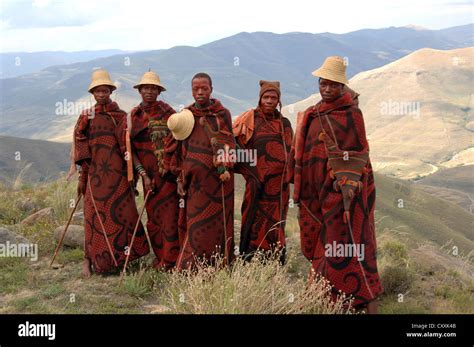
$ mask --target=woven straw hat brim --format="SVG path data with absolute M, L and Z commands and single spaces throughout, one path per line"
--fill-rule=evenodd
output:
M 322 78 L 341 83 L 346 85 L 349 83 L 346 77 L 346 67 L 342 59 L 337 57 L 328 57 L 320 68 L 312 72 L 313 76 Z
M 167 122 L 167 125 L 175 139 L 180 141 L 184 140 L 189 137 L 193 130 L 195 122 L 194 116 L 192 112 L 186 109 L 170 116 Z
M 92 73 L 91 82 L 88 89 L 89 92 L 92 93 L 92 90 L 97 87 L 103 85 L 108 86 L 112 88 L 112 91 L 116 89 L 117 88 L 114 84 L 110 78 L 109 74 L 106 70 L 100 69 L 102 70 L 97 70 Z
M 92 93 L 92 90 L 97 87 L 103 85 L 108 86 L 112 88 L 112 91 L 117 89 L 117 88 L 112 82 L 112 81 L 105 79 L 101 80 L 97 80 L 90 84 L 88 91 L 88 92 Z
M 338 76 L 338 75 L 327 71 L 322 69 L 317 69 L 319 70 L 315 70 L 312 74 L 313 76 L 318 77 L 336 82 L 347 85 L 350 82 L 344 77 Z
M 161 83 L 159 76 L 155 73 L 151 71 L 144 73 L 139 83 L 134 86 L 135 89 L 138 89 L 140 86 L 145 85 L 154 85 L 159 87 L 163 90 L 161 91 L 166 91 L 166 89 Z
M 133 88 L 138 89 L 140 86 L 145 85 L 154 85 L 160 87 L 162 91 L 166 91 L 166 89 L 163 85 L 158 83 L 146 82 L 147 81 L 143 82 L 141 80 L 141 82 L 133 87 Z

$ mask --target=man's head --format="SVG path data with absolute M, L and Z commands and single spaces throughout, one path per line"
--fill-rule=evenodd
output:
M 88 90 L 94 97 L 96 101 L 100 104 L 107 103 L 109 100 L 110 95 L 116 88 L 111 79 L 107 71 L 102 69 L 93 71 L 90 84 Z
M 346 77 L 346 60 L 338 56 L 332 56 L 327 58 L 326 58 L 322 66 L 313 72 L 313 76 L 319 77 L 319 91 L 324 102 L 332 102 L 342 95 L 343 87 L 349 83 Z
M 322 100 L 325 102 L 332 102 L 339 98 L 342 95 L 344 87 L 344 84 L 327 79 L 321 78 L 319 80 L 319 91 L 321 95 Z
M 151 103 L 156 101 L 162 90 L 161 88 L 156 85 L 148 84 L 143 84 L 138 87 L 138 90 L 142 98 L 143 102 L 147 103 Z
M 211 95 L 213 90 L 211 77 L 205 73 L 197 73 L 192 79 L 192 94 L 195 101 L 198 105 L 202 106 L 206 106 L 209 104 Z
M 110 96 L 113 90 L 110 86 L 106 85 L 100 85 L 96 87 L 94 87 L 91 91 L 92 95 L 93 93 L 94 98 L 98 104 L 107 104 L 110 100 Z
M 154 72 L 150 70 L 145 72 L 138 84 L 134 86 L 139 92 L 142 97 L 143 102 L 150 103 L 156 101 L 161 92 L 165 91 L 167 89 L 161 84 L 160 77 Z
M 280 99 L 281 98 L 280 83 L 277 81 L 273 81 L 275 82 L 261 80 L 260 83 L 259 104 L 260 107 L 265 114 L 273 114 L 280 103 L 281 106 Z

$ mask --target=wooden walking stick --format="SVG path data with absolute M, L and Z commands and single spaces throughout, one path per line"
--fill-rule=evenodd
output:
M 224 183 L 232 178 L 225 166 L 225 161 L 220 164 L 215 156 L 212 163 L 218 168 L 219 178 L 221 181 L 221 192 L 222 198 L 223 216 L 224 238 L 224 259 L 227 266 L 229 263 L 229 257 L 227 243 L 227 233 L 225 201 Z M 219 120 L 216 120 L 217 124 L 217 130 L 213 130 L 212 126 L 210 124 L 205 117 L 201 117 L 199 121 L 210 141 L 212 147 L 215 149 L 219 146 L 219 138 L 228 135 L 232 136 L 232 134 L 227 132 L 228 131 L 221 130 Z M 230 148 L 228 144 L 224 142 L 224 155 L 227 156 Z
M 222 182 L 221 185 L 222 196 L 223 216 L 224 236 L 224 240 L 225 240 L 224 244 L 225 250 L 224 248 L 224 253 L 225 265 L 228 265 L 229 263 L 229 258 L 227 243 L 227 235 L 226 218 L 225 201 L 224 182 Z
M 280 118 L 280 125 L 282 145 L 285 156 L 285 162 L 282 175 L 280 191 L 280 222 L 284 227 L 287 219 L 283 220 L 284 211 L 287 207 L 284 207 L 283 194 L 284 183 L 287 178 L 288 158 L 287 148 L 285 140 L 285 133 L 284 124 L 282 118 Z M 283 240 L 285 237 L 283 228 L 277 230 L 278 234 L 277 236 L 278 242 L 278 246 L 282 245 L 281 244 L 281 234 L 283 234 Z M 280 104 L 280 111 L 281 109 L 281 102 Z
M 90 181 L 90 176 L 88 176 L 88 180 L 89 190 L 91 197 L 92 202 L 103 233 L 109 252 L 111 256 L 116 267 L 118 267 L 118 264 L 113 253 L 108 237 L 97 207 L 95 201 L 94 197 L 92 193 L 92 189 Z
M 140 224 L 141 218 L 144 212 L 148 198 L 151 192 L 151 190 L 149 190 L 146 195 L 144 202 L 144 204 L 142 208 L 138 218 L 133 232 L 132 237 L 129 248 L 128 249 L 128 253 L 126 257 L 125 263 L 121 274 L 119 282 L 119 286 L 122 284 L 123 278 L 125 274 L 129 259 L 131 252 L 132 252 L 133 244 L 139 224 Z M 150 244 L 151 246 L 151 241 Z
M 65 228 L 62 234 L 57 246 L 55 250 L 55 252 L 49 266 L 50 267 L 52 266 L 62 244 L 67 231 L 70 224 L 72 220 L 73 216 L 80 201 L 82 196 L 82 194 L 80 194 L 76 199 L 75 204 L 73 210 L 72 210 Z
M 147 240 L 150 250 L 151 252 L 153 249 L 153 248 L 149 234 L 147 229 L 145 226 L 144 230 Z M 145 207 L 146 206 L 142 207 L 145 208 Z M 146 201 L 145 202 L 146 204 Z
M 134 188 L 132 184 L 131 184 L 134 180 L 133 165 L 133 158 L 131 142 L 131 136 L 132 126 L 131 113 L 128 113 L 126 118 L 127 122 L 127 127 L 125 133 L 126 152 L 127 156 L 126 155 L 127 171 L 127 179 L 131 186 L 132 190 L 134 190 Z M 151 240 L 149 236 L 148 232 L 145 228 L 145 232 L 150 249 L 152 248 Z

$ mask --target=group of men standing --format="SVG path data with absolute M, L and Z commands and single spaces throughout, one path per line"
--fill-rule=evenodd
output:
M 89 89 L 96 102 L 95 106 L 80 115 L 74 131 L 73 162 L 81 167 L 77 194 L 84 195 L 85 245 L 84 275 L 109 272 L 124 263 L 126 256 L 133 260 L 153 251 L 155 255 L 154 267 L 165 270 L 193 268 L 197 260 L 212 263 L 218 253 L 228 265 L 238 255 L 250 260 L 257 251 L 266 251 L 285 261 L 285 223 L 290 195 L 290 184 L 294 183 L 294 202 L 298 204 L 302 252 L 312 264 L 311 281 L 317 273 L 326 277 L 334 287 L 334 295 L 341 291 L 353 297 L 355 306 L 366 307 L 369 313 L 376 312 L 376 299 L 383 293 L 377 270 L 374 218 L 375 190 L 362 114 L 358 106 L 358 94 L 348 88 L 343 58 L 330 56 L 313 75 L 319 78 L 321 101 L 299 114 L 295 134 L 288 119 L 281 114 L 281 91 L 279 82 L 261 81 L 257 107 L 241 114 L 232 122 L 231 114 L 220 101 L 212 97 L 213 86 L 211 77 L 204 73 L 197 73 L 191 80 L 193 103 L 178 112 L 157 97 L 166 90 L 156 73 L 148 70 L 136 87 L 143 101 L 128 114 L 109 98 L 116 87 L 105 70 L 94 71 Z M 242 174 L 246 183 L 241 210 L 242 216 L 239 248 L 234 247 L 234 174 Z M 135 202 L 136 184 L 141 177 L 148 220 L 145 228 L 141 225 Z M 232 152 L 256 152 L 256 162 L 234 160 Z

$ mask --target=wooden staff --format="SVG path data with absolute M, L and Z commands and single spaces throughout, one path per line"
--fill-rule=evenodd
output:
M 76 199 L 74 207 L 70 215 L 66 226 L 62 234 L 57 246 L 55 250 L 55 252 L 49 266 L 50 267 L 52 266 L 62 244 L 67 231 L 70 224 L 72 220 L 73 216 L 80 201 L 82 196 L 80 193 Z
M 88 180 L 89 190 L 93 204 L 96 213 L 106 242 L 109 252 L 113 260 L 116 267 L 118 267 L 118 264 L 113 253 L 112 248 L 108 239 L 106 231 L 102 221 L 92 193 L 92 189 L 90 181 L 90 176 L 88 176 Z
M 358 258 L 357 258 L 359 265 L 360 269 L 364 279 L 365 284 L 370 294 L 372 299 L 375 299 L 375 297 L 371 289 L 365 274 L 365 271 L 361 261 L 358 256 Z M 355 239 L 354 238 L 351 224 L 351 220 L 349 219 L 347 224 L 353 244 L 355 243 Z
M 284 210 L 286 206 L 284 208 L 283 193 L 284 183 L 287 178 L 288 157 L 287 148 L 285 140 L 285 133 L 284 124 L 282 118 L 283 117 L 280 117 L 281 135 L 283 149 L 285 156 L 285 162 L 281 180 L 280 199 L 280 222 L 282 223 L 286 223 L 286 218 L 284 222 L 283 219 Z M 282 228 L 277 231 L 278 235 L 277 237 L 279 245 L 280 243 L 281 245 L 281 235 L 283 232 L 283 240 L 284 238 L 284 232 L 283 228 Z M 281 101 L 280 103 L 280 112 L 281 110 Z
M 227 240 L 226 219 L 225 201 L 224 182 L 222 182 L 221 185 L 222 196 L 223 216 L 224 236 L 225 243 L 224 244 L 224 248 L 225 246 L 224 252 L 225 264 L 228 265 L 229 263 L 229 258 L 228 260 L 229 255 L 228 253 Z
M 150 251 L 154 250 L 153 249 L 153 248 L 150 237 L 148 231 L 146 227 L 144 227 L 144 231 L 147 239 Z M 142 207 L 145 208 L 145 207 L 146 206 Z M 145 202 L 146 204 L 146 201 Z
M 120 278 L 119 282 L 119 286 L 122 284 L 123 278 L 125 274 L 129 259 L 130 255 L 132 251 L 133 244 L 139 224 L 140 224 L 141 218 L 144 212 L 148 198 L 151 192 L 151 190 L 149 190 L 146 195 L 144 202 L 144 204 L 141 210 L 140 214 L 138 218 L 133 232 L 132 237 L 128 251 L 123 269 Z M 151 241 L 150 244 L 151 246 Z

